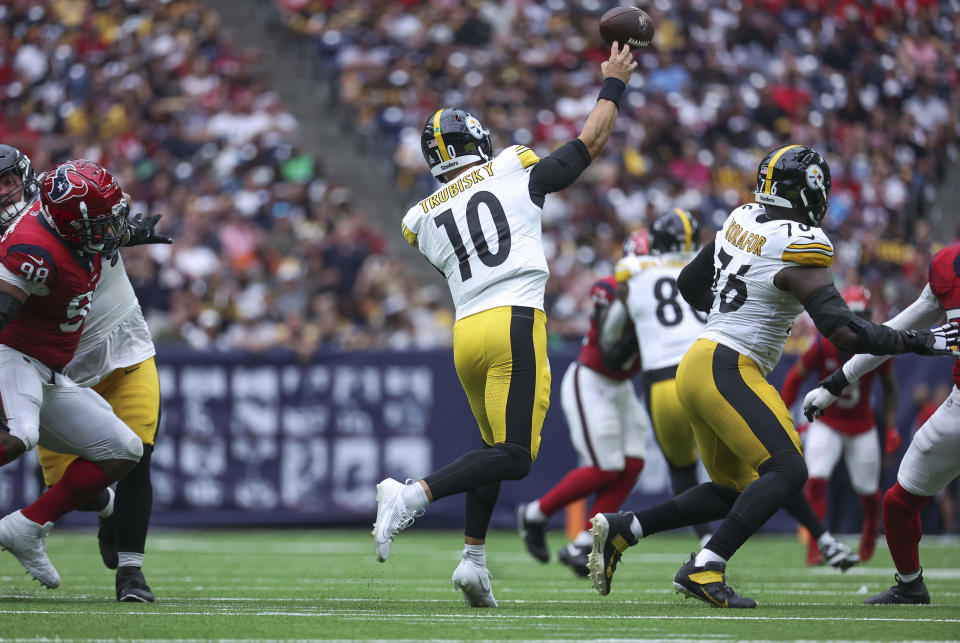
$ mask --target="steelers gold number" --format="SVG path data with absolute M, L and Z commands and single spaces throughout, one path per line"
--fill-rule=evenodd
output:
M 490 268 L 498 266 L 505 262 L 511 250 L 511 233 L 504 209 L 495 195 L 488 191 L 479 191 L 470 198 L 466 206 L 466 219 L 468 228 L 477 256 L 482 263 Z M 448 209 L 436 216 L 434 220 L 437 228 L 443 227 L 458 259 L 461 283 L 473 277 L 470 263 L 470 257 L 454 218 L 452 209 Z M 481 226 L 479 207 L 485 205 L 496 228 L 498 241 L 498 247 L 495 253 L 491 251 Z

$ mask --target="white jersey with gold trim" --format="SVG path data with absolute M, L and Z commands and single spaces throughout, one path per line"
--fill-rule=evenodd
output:
M 93 386 L 115 369 L 137 364 L 156 354 L 151 334 L 132 286 L 124 268 L 122 260 L 119 256 L 115 265 L 104 259 L 101 278 L 97 285 L 76 352 L 66 368 L 67 375 L 74 381 L 82 386 Z
M 549 273 L 541 242 L 541 209 L 531 199 L 529 188 L 530 172 L 540 160 L 533 151 L 523 146 L 510 146 L 489 162 L 471 168 L 410 208 L 402 222 L 402 233 L 447 279 L 456 310 L 456 320 L 482 311 L 505 305 L 526 306 L 543 310 L 545 286 Z
M 783 268 L 796 265 L 830 267 L 833 257 L 832 244 L 821 229 L 792 221 L 768 218 L 764 206 L 757 203 L 749 203 L 734 210 L 716 235 L 714 258 L 716 273 L 713 285 L 714 298 L 705 330 L 700 336 L 727 346 L 753 359 L 765 374 L 769 373 L 779 360 L 794 320 L 803 311 L 803 307 L 791 292 L 778 289 L 772 281 Z
M 636 329 L 644 372 L 677 365 L 704 329 L 708 315 L 694 309 L 684 301 L 679 292 L 677 277 L 684 266 L 694 257 L 695 253 L 676 252 L 655 256 L 628 256 L 620 260 L 616 267 L 616 278 L 619 283 L 627 283 L 629 290 L 626 306 Z

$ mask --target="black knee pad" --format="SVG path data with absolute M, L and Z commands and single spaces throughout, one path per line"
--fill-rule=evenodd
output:
M 504 470 L 504 475 L 502 479 L 517 480 L 522 479 L 527 476 L 530 470 L 532 462 L 531 452 L 523 446 L 515 443 L 507 442 L 502 442 L 493 446 L 492 449 L 499 452 L 508 459 L 508 463 Z
M 761 476 L 776 472 L 782 483 L 784 490 L 789 490 L 792 494 L 800 491 L 807 481 L 808 473 L 805 461 L 799 452 L 792 450 L 788 451 L 779 451 L 774 454 L 758 468 L 758 472 Z

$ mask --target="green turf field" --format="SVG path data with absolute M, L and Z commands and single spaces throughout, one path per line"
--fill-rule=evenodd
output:
M 299 638 L 446 640 L 456 639 L 617 640 L 633 639 L 898 640 L 960 639 L 960 541 L 926 539 L 920 548 L 934 605 L 923 607 L 868 607 L 860 604 L 864 597 L 890 586 L 893 568 L 884 546 L 870 565 L 841 574 L 827 568 L 806 569 L 801 546 L 790 537 L 762 537 L 748 543 L 730 566 L 728 581 L 761 604 L 757 609 L 736 612 L 716 609 L 674 594 L 670 581 L 685 554 L 695 547 L 693 536 L 657 536 L 628 551 L 609 596 L 598 597 L 587 582 L 556 563 L 542 565 L 528 556 L 515 532 L 492 532 L 488 542 L 488 563 L 500 609 L 478 610 L 465 607 L 448 580 L 457 563 L 461 540 L 458 533 L 419 531 L 415 527 L 398 538 L 387 564 L 376 563 L 370 533 L 361 530 L 156 532 L 151 535 L 146 572 L 159 601 L 154 605 L 116 603 L 113 599 L 113 576 L 100 563 L 93 533 L 58 531 L 49 538 L 50 553 L 64 580 L 59 590 L 42 590 L 7 552 L 0 555 L 0 640 L 32 638 L 100 639 Z M 563 536 L 551 534 L 551 545 L 559 549 Z

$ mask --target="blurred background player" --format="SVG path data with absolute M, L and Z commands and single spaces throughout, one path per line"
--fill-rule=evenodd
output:
M 638 338 L 643 366 L 643 383 L 646 403 L 657 440 L 669 467 L 673 496 L 678 495 L 698 484 L 697 473 L 698 454 L 690 421 L 677 396 L 675 379 L 677 366 L 685 353 L 703 330 L 707 316 L 682 300 L 677 285 L 677 278 L 682 268 L 694 257 L 699 246 L 699 223 L 686 210 L 676 207 L 660 215 L 653 223 L 649 256 L 625 256 L 616 267 L 616 278 L 619 284 L 618 298 L 607 316 L 601 337 L 601 345 L 606 349 L 608 345 L 603 338 L 614 337 L 628 323 L 634 327 Z M 709 533 L 709 524 L 697 523 L 692 526 L 702 541 Z
M 960 474 L 960 363 L 955 360 L 952 371 L 953 389 L 946 401 L 927 419 L 914 436 L 900 464 L 896 483 L 883 496 L 883 521 L 886 539 L 896 568 L 896 585 L 883 592 L 864 601 L 868 604 L 930 604 L 930 595 L 924 583 L 919 558 L 919 542 L 922 536 L 920 513 L 933 496 Z M 925 328 L 938 322 L 944 315 L 954 327 L 960 319 L 960 245 L 952 245 L 938 252 L 931 262 L 928 274 L 928 283 L 914 302 L 885 325 L 895 329 Z M 844 391 L 889 358 L 862 355 L 851 358 L 804 398 L 804 411 L 809 418 L 822 415 L 829 406 L 841 399 Z M 953 356 L 960 358 L 954 347 Z
M 859 497 L 863 513 L 863 521 L 858 555 L 862 563 L 871 560 L 878 535 L 881 501 L 879 487 L 882 460 L 881 449 L 870 401 L 873 372 L 847 388 L 839 400 L 820 417 L 808 424 L 804 445 L 804 454 L 809 474 L 804 493 L 819 521 L 824 522 L 827 507 L 826 490 L 836 464 L 843 457 L 852 488 Z M 788 371 L 780 393 L 788 408 L 793 406 L 803 381 L 810 373 L 816 373 L 819 380 L 825 378 L 852 356 L 818 333 L 810 346 Z M 886 361 L 878 370 L 883 388 L 884 414 L 886 429 L 885 446 L 888 454 L 896 453 L 901 441 L 896 425 L 898 392 L 891 361 Z M 872 316 L 872 302 L 869 290 L 859 285 L 851 285 L 842 290 L 842 296 L 852 312 L 869 321 Z M 823 560 L 815 537 L 808 540 L 807 564 L 819 565 Z
M 117 484 L 116 497 L 109 487 L 80 509 L 96 511 L 100 514 L 98 536 L 101 555 L 107 568 L 117 569 L 116 582 L 117 600 L 153 602 L 155 598 L 144 578 L 141 569 L 152 503 L 152 488 L 150 480 L 150 460 L 159 414 L 159 381 L 154 360 L 155 351 L 150 333 L 120 257 L 118 253 L 102 265 L 101 274 L 76 352 L 66 369 L 67 376 L 80 386 L 91 387 L 109 402 L 118 417 L 144 441 L 144 453 L 136 467 Z M 77 456 L 58 453 L 39 445 L 37 450 L 45 484 L 53 487 Z M 130 223 L 124 245 L 129 246 L 145 243 L 170 243 L 170 238 L 153 235 L 152 230 L 159 216 L 144 218 L 135 217 Z M 13 146 L 0 145 L 0 203 L 12 202 L 17 194 L 8 192 L 7 175 L 19 173 L 4 169 L 9 165 L 14 168 L 23 167 L 23 161 L 4 163 L 6 159 L 29 159 Z M 6 216 L 0 216 L 0 233 L 10 225 Z
M 569 186 L 601 151 L 613 129 L 625 87 L 636 64 L 627 45 L 620 50 L 614 42 L 608 59 L 601 64 L 603 82 L 598 99 L 579 135 L 542 160 L 528 147 L 513 145 L 494 158 L 489 133 L 473 115 L 456 108 L 440 108 L 425 124 L 421 140 L 425 161 L 444 186 L 409 209 L 402 223 L 403 236 L 446 276 L 455 304 L 454 357 L 456 369 L 482 434 L 484 448 L 466 453 L 455 462 L 407 486 L 389 477 L 377 485 L 378 510 L 373 532 L 378 561 L 386 561 L 393 538 L 435 499 L 466 492 L 465 548 L 451 582 L 462 591 L 468 607 L 497 607 L 486 566 L 485 538 L 502 480 L 525 478 L 538 451 L 542 424 L 549 404 L 550 374 L 546 353 L 544 290 L 549 273 L 541 244 L 541 215 L 546 195 Z
M 0 240 L 0 386 L 4 431 L 0 432 L 0 466 L 10 462 L 40 443 L 57 451 L 79 455 L 65 469 L 60 479 L 29 506 L 0 518 L 0 547 L 11 551 L 33 577 L 48 587 L 57 587 L 61 579 L 46 554 L 45 539 L 54 523 L 63 515 L 84 505 L 111 483 L 130 473 L 142 455 L 143 444 L 99 395 L 90 389 L 78 387 L 63 374 L 66 364 L 73 358 L 96 285 L 100 278 L 103 258 L 115 252 L 127 237 L 127 205 L 116 179 L 99 164 L 80 159 L 60 164 L 44 176 L 39 189 L 40 196 L 19 217 L 12 221 Z M 4 147 L 5 160 L 12 159 L 22 186 L 34 176 L 20 153 Z
M 698 448 L 712 481 L 693 488 L 670 501 L 639 513 L 599 514 L 593 518 L 594 545 L 588 563 L 595 588 L 605 595 L 622 552 L 649 534 L 709 520 L 724 518 L 706 546 L 679 569 L 673 580 L 677 591 L 717 607 L 752 608 L 756 602 L 737 593 L 725 583 L 726 562 L 771 516 L 800 494 L 808 474 L 791 415 L 777 391 L 764 379 L 780 359 L 789 329 L 805 308 L 817 326 L 834 343 L 851 352 L 900 353 L 908 350 L 923 354 L 942 353 L 957 334 L 955 327 L 924 331 L 898 331 L 862 320 L 849 310 L 832 282 L 832 245 L 820 225 L 826 213 L 831 183 L 827 162 L 815 150 L 799 145 L 789 145 L 772 150 L 758 165 L 755 201 L 733 210 L 713 240 L 682 270 L 677 282 L 683 298 L 701 311 L 710 310 L 706 329 L 684 357 L 676 373 L 679 398 L 691 416 Z
M 577 360 L 568 367 L 561 384 L 561 403 L 573 445 L 584 464 L 568 473 L 562 480 L 539 499 L 517 506 L 517 526 L 529 552 L 540 561 L 547 562 L 549 558 L 545 537 L 546 522 L 550 516 L 574 501 L 595 493 L 595 498 L 582 531 L 558 553 L 558 560 L 581 576 L 587 577 L 587 556 L 592 546 L 589 518 L 597 513 L 617 511 L 634 486 L 643 468 L 646 451 L 646 415 L 637 396 L 632 379 L 639 372 L 641 365 L 636 332 L 632 323 L 622 324 L 616 336 L 608 337 L 606 351 L 601 351 L 599 330 L 612 303 L 616 300 L 617 279 L 612 275 L 594 283 L 590 291 L 593 308 L 589 330 L 583 341 Z M 646 229 L 633 232 L 623 244 L 624 257 L 649 254 L 649 238 Z

